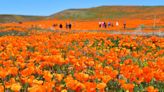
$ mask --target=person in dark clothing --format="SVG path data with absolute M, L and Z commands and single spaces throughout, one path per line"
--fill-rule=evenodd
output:
M 54 27 L 55 27 L 58 25 L 56 24 L 51 25 Z
M 126 29 L 126 22 L 124 22 L 123 27 L 124 25 L 124 29 Z
M 59 28 L 62 29 L 63 27 L 62 23 L 61 25 L 60 23 Z
M 70 29 L 72 28 L 72 24 L 70 22 L 68 26 L 69 26 L 69 30 Z
M 104 22 L 104 28 L 108 27 L 107 26 L 106 22 Z
M 17 23 L 22 24 L 24 23 L 20 21 Z

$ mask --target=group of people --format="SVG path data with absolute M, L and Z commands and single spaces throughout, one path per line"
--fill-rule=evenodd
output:
M 71 29 L 72 28 L 72 24 L 70 23 L 66 23 L 65 25 L 66 29 Z M 64 27 L 63 24 L 59 24 L 59 25 L 57 24 L 53 24 L 53 27 L 57 27 L 57 26 L 61 29 Z
M 110 22 L 106 23 L 107 22 L 99 22 L 99 28 L 103 28 L 112 27 L 114 26 L 114 24 Z M 119 26 L 119 22 L 117 21 L 116 20 L 115 26 L 118 27 Z M 126 22 L 123 23 L 123 28 L 126 29 Z
M 99 22 L 99 27 L 102 28 L 106 28 L 107 26 L 106 22 Z
M 124 22 L 123 24 L 118 22 L 117 20 L 114 24 L 114 22 L 99 22 L 99 28 L 104 28 L 115 27 L 113 26 L 119 27 L 120 25 L 121 24 L 125 30 L 126 29 L 127 25 L 125 21 Z M 52 29 L 57 27 L 61 29 L 63 29 L 65 26 L 65 28 L 70 30 L 72 28 L 72 24 L 70 23 L 66 23 L 64 27 L 64 25 L 60 23 L 61 24 L 54 24 L 52 25 Z M 18 22 L 19 24 L 23 24 L 23 22 Z M 32 26 L 33 28 L 33 25 Z
M 72 28 L 72 24 L 70 23 L 66 23 L 66 29 L 71 29 Z

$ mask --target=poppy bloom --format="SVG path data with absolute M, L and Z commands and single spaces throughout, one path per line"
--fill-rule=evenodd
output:
M 0 85 L 0 92 L 4 92 L 4 86 Z
M 63 78 L 64 76 L 64 74 L 55 74 L 56 79 L 60 82 Z
M 122 87 L 126 90 L 131 91 L 129 92 L 133 92 L 134 84 L 123 84 Z
M 150 86 L 145 89 L 149 92 L 158 92 L 158 89 L 157 89 L 152 86 Z
M 102 91 L 104 91 L 105 86 L 106 88 L 106 83 L 99 83 L 98 85 L 97 83 L 97 88 Z
M 21 88 L 21 87 L 20 83 L 15 83 L 11 85 L 11 90 L 16 91 L 14 92 L 19 92 Z

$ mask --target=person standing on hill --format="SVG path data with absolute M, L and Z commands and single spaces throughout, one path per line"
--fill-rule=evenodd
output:
M 51 25 L 54 27 L 55 27 L 58 25 L 56 24 Z
M 116 26 L 118 27 L 119 26 L 119 22 L 117 20 L 116 22 Z
M 101 22 L 101 28 L 105 27 L 104 26 L 104 22 Z
M 123 23 L 124 29 L 126 29 L 126 22 Z
M 111 25 L 110 21 L 109 23 L 108 21 L 108 27 L 112 26 Z
M 102 26 L 102 22 L 99 22 L 99 28 L 103 27 Z
M 102 28 L 106 28 L 106 23 L 104 22 L 102 22 Z
M 52 26 L 54 30 L 57 26 L 57 24 L 54 24 Z
M 107 26 L 106 22 L 104 22 L 104 28 L 108 27 Z
M 72 24 L 70 23 L 69 22 L 68 28 L 71 29 L 72 28 Z
M 62 29 L 63 27 L 62 23 L 61 25 L 60 23 L 59 28 Z

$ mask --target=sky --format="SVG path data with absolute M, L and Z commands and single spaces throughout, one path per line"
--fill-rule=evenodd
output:
M 164 0 L 0 0 L 0 14 L 10 14 L 27 15 L 33 15 L 46 16 L 59 12 L 63 10 L 68 9 L 89 8 L 99 6 L 108 5 L 112 6 L 117 5 L 125 6 L 127 5 L 131 5 L 148 6 L 164 6 Z

